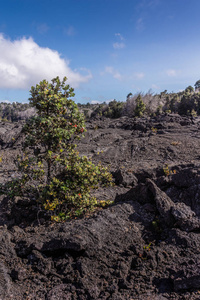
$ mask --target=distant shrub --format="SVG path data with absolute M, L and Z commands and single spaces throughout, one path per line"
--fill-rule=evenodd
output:
M 122 113 L 124 104 L 123 102 L 119 102 L 119 101 L 114 100 L 110 102 L 109 102 L 108 106 L 106 108 L 103 113 L 104 116 L 111 118 L 118 118 L 122 116 Z
M 134 113 L 135 113 L 135 116 L 140 117 L 142 117 L 145 111 L 146 107 L 143 101 L 142 102 L 142 98 L 141 95 L 139 95 L 136 100 L 136 105 Z
M 181 99 L 178 109 L 178 113 L 181 115 L 190 115 L 190 114 L 193 109 L 195 109 L 194 106 L 194 100 L 193 102 L 192 98 L 190 94 L 184 94 Z
M 93 117 L 98 116 L 102 116 L 110 118 L 118 118 L 122 116 L 123 106 L 124 108 L 124 102 L 119 102 L 121 101 L 112 100 L 114 101 L 110 101 L 107 105 L 107 103 L 104 103 L 97 105 L 91 115 Z
M 189 86 L 185 89 L 185 92 L 189 92 L 190 93 L 194 92 L 194 89 L 191 85 Z
M 159 115 L 162 113 L 162 105 L 159 105 L 156 110 L 156 113 L 154 114 Z

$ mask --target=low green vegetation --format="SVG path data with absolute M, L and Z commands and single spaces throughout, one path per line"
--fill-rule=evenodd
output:
M 136 100 L 136 105 L 135 110 L 134 112 L 136 117 L 142 117 L 144 115 L 146 107 L 142 99 L 141 95 L 139 95 Z
M 110 201 L 98 201 L 92 194 L 92 190 L 99 188 L 101 186 L 107 186 L 112 185 L 112 177 L 109 171 L 99 163 L 97 166 L 87 157 L 79 154 L 76 148 L 76 140 L 80 139 L 86 131 L 85 120 L 91 117 L 101 117 L 118 118 L 122 116 L 137 117 L 155 116 L 164 113 L 175 113 L 192 117 L 200 116 L 200 79 L 195 83 L 194 87 L 188 86 L 184 91 L 176 93 L 169 93 L 165 90 L 159 94 L 154 94 L 150 92 L 145 94 L 139 93 L 134 95 L 130 92 L 127 96 L 126 101 L 122 102 L 114 100 L 108 103 L 96 104 L 77 104 L 71 99 L 74 95 L 74 90 L 66 82 L 66 77 L 61 81 L 58 76 L 49 83 L 45 79 L 30 90 L 31 96 L 29 100 L 29 104 L 12 103 L 0 103 L 0 121 L 16 121 L 21 118 L 27 120 L 23 129 L 24 138 L 22 155 L 16 160 L 19 176 L 18 178 L 0 186 L 0 194 L 6 194 L 10 197 L 20 196 L 24 198 L 34 199 L 38 204 L 38 209 L 42 208 L 52 212 L 51 216 L 52 220 L 59 221 L 77 217 L 91 213 L 100 207 L 104 207 L 110 204 Z M 163 171 L 166 176 L 175 174 L 177 170 L 171 170 L 167 164 L 163 166 Z M 174 146 L 179 146 L 180 142 L 175 141 L 171 143 Z M 157 129 L 152 127 L 152 133 L 157 133 Z M 0 163 L 2 163 L 2 157 L 0 157 Z M 95 130 L 99 128 L 96 124 Z
M 7 184 L 5 190 L 9 196 L 17 196 L 27 197 L 35 200 L 45 209 L 52 212 L 52 220 L 60 221 L 70 218 L 78 217 L 92 212 L 99 207 L 103 207 L 110 204 L 110 201 L 98 201 L 95 197 L 91 196 L 91 190 L 96 189 L 100 186 L 105 186 L 112 185 L 112 177 L 108 170 L 100 164 L 96 165 L 89 159 L 85 156 L 80 156 L 76 148 L 75 140 L 80 139 L 86 130 L 83 116 L 80 112 L 75 102 L 70 98 L 74 96 L 74 91 L 70 86 L 66 84 L 66 78 L 61 81 L 58 76 L 49 83 L 45 79 L 31 89 L 30 106 L 35 108 L 37 113 L 36 116 L 29 119 L 23 129 L 25 138 L 22 157 L 18 157 L 17 164 L 21 177 Z
M 200 79 L 194 84 L 194 88 L 190 85 L 182 91 L 177 93 L 171 92 L 169 93 L 165 90 L 159 94 L 154 94 L 150 91 L 145 94 L 143 93 L 138 93 L 134 95 L 130 92 L 127 96 L 125 101 L 118 101 L 114 99 L 108 103 L 90 104 L 92 103 L 82 104 L 77 104 L 79 109 L 84 115 L 87 120 L 91 118 L 99 117 L 118 118 L 124 116 L 132 117 L 155 116 L 164 113 L 174 113 L 194 117 L 200 115 Z M 17 121 L 21 119 L 26 120 L 36 113 L 35 107 L 30 108 L 30 104 L 26 103 L 24 104 L 15 102 L 13 103 L 0 103 L 0 121 Z
M 118 118 L 122 116 L 123 109 L 124 103 L 119 101 L 113 100 L 114 101 L 110 101 L 108 104 L 104 103 L 97 106 L 93 111 L 91 115 L 92 117 L 95 116 L 99 115 L 100 116 L 104 116 L 110 118 Z
M 3 122 L 9 121 L 14 122 L 24 118 L 28 117 L 26 110 L 30 107 L 28 103 L 23 103 L 13 102 L 15 103 L 0 102 L 0 120 Z
M 190 116 L 194 117 L 200 115 L 200 79 L 195 84 L 195 89 L 190 85 L 183 91 L 176 93 L 173 92 L 169 93 L 165 90 L 159 94 L 153 94 L 150 90 L 147 94 L 139 93 L 134 95 L 130 93 L 126 96 L 126 101 L 122 102 L 114 100 L 108 103 L 94 104 L 86 103 L 88 104 L 79 104 L 79 106 L 85 113 L 86 117 L 89 118 L 88 111 L 91 111 L 91 117 L 102 116 L 112 118 L 118 118 L 122 116 L 134 117 L 153 116 L 158 115 L 164 113 L 176 113 L 182 115 Z
M 163 167 L 163 171 L 165 175 L 165 176 L 169 176 L 175 174 L 176 174 L 176 170 L 175 169 L 173 170 L 167 165 L 169 164 L 165 164 Z

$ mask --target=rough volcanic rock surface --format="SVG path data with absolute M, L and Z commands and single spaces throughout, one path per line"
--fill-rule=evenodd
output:
M 80 153 L 88 155 L 96 162 L 101 161 L 106 165 L 110 165 L 116 186 L 108 189 L 101 189 L 95 192 L 99 199 L 112 199 L 116 202 L 111 207 L 97 212 L 91 217 L 59 224 L 51 224 L 43 211 L 38 213 L 36 203 L 30 199 L 17 198 L 13 201 L 0 195 L 0 300 L 45 299 L 95 300 L 106 299 L 116 300 L 147 299 L 184 299 L 191 300 L 200 299 L 200 169 L 199 160 L 200 152 L 199 119 L 190 119 L 176 115 L 164 115 L 151 119 L 129 119 L 125 117 L 116 120 L 96 119 L 87 124 L 87 132 L 85 137 L 78 145 Z M 21 152 L 21 123 L 4 124 L 0 123 L 0 156 L 3 160 L 0 164 L 0 183 L 17 176 L 14 160 L 15 156 Z

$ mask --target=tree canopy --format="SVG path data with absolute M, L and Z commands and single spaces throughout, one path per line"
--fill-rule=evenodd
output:
M 196 82 L 194 86 L 195 86 L 195 89 L 199 89 L 200 87 L 200 80 L 199 80 L 197 81 Z

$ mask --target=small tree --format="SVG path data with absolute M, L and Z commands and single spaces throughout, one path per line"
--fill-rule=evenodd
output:
M 146 107 L 143 101 L 142 102 L 142 98 L 141 95 L 139 95 L 136 100 L 135 115 L 135 116 L 140 117 L 142 117 L 146 108 Z
M 134 95 L 130 92 L 127 96 L 126 100 L 127 98 L 127 100 L 132 96 Z
M 200 87 L 200 80 L 199 80 L 195 83 L 194 87 L 195 85 L 195 90 L 199 89 Z
M 117 118 L 121 117 L 124 104 L 123 102 L 117 101 L 114 99 L 113 101 L 109 102 L 109 104 L 104 108 L 103 115 L 110 118 Z
M 191 111 L 194 110 L 196 111 L 197 107 L 195 106 L 197 106 L 195 102 L 196 102 L 194 97 L 192 95 L 188 94 L 184 94 L 182 97 L 178 107 L 178 113 L 181 115 L 191 115 Z
M 194 89 L 191 85 L 189 86 L 185 89 L 185 91 L 190 93 L 194 92 Z
M 33 197 L 41 203 L 42 203 L 45 209 L 54 211 L 53 219 L 58 220 L 81 215 L 89 210 L 94 210 L 99 204 L 95 198 L 89 195 L 92 188 L 98 188 L 99 184 L 108 185 L 112 182 L 111 174 L 100 163 L 97 167 L 85 156 L 79 156 L 74 141 L 81 138 L 79 137 L 86 131 L 83 116 L 79 111 L 77 105 L 69 98 L 74 96 L 74 91 L 70 86 L 65 84 L 66 78 L 61 82 L 58 76 L 50 83 L 44 80 L 31 89 L 30 105 L 37 109 L 37 115 L 28 121 L 24 128 L 25 140 L 24 147 L 23 158 L 19 160 L 19 168 L 23 175 L 18 183 L 19 189 L 23 195 L 28 195 Z M 104 205 L 108 203 L 100 202 Z

